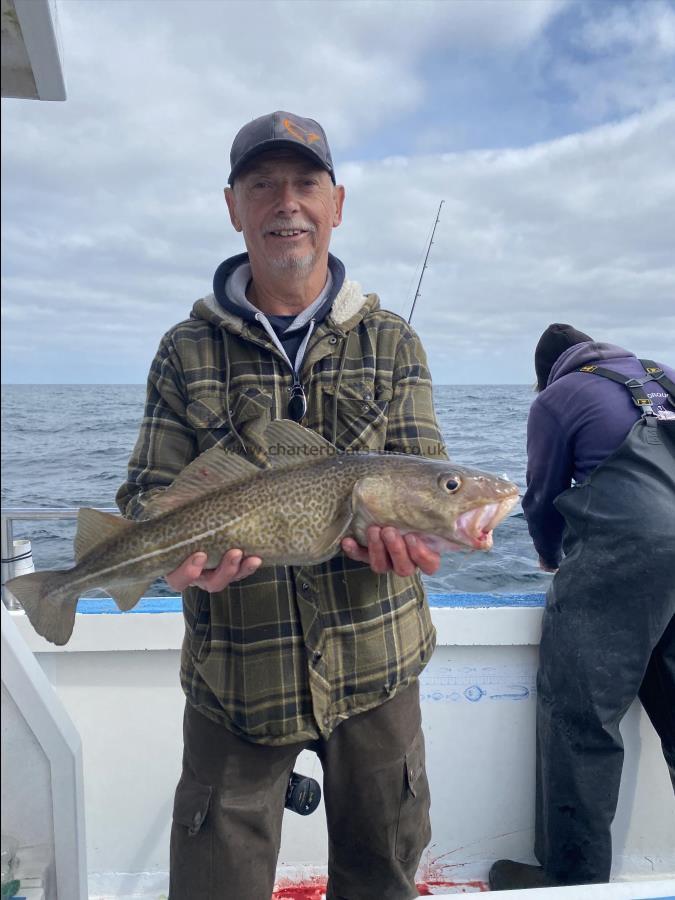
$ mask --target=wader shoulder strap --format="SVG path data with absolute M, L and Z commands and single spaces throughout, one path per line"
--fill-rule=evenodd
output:
M 649 381 L 656 380 L 654 375 L 648 374 L 640 378 L 628 378 L 618 373 L 606 368 L 592 364 L 581 366 L 578 371 L 601 376 L 609 379 L 624 386 L 630 391 L 634 403 L 641 411 L 644 416 L 656 416 L 650 400 L 643 389 L 643 384 Z
M 665 390 L 668 395 L 670 402 L 675 408 L 675 382 L 667 376 L 665 372 L 654 361 L 643 359 L 639 360 L 646 372 L 653 380 L 658 382 Z

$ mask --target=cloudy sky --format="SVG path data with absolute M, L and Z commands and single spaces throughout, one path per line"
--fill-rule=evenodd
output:
M 232 0 L 56 0 L 68 100 L 63 103 L 3 100 L 2 373 L 4 382 L 142 383 L 162 333 L 187 315 L 195 299 L 210 292 L 213 273 L 220 260 L 243 249 L 241 237 L 230 228 L 223 197 L 231 140 L 242 123 L 277 108 L 316 118 L 325 126 L 347 197 L 343 225 L 334 233 L 333 250 L 365 290 L 378 292 L 384 306 L 408 317 L 436 210 L 445 201 L 413 322 L 426 345 L 436 383 L 531 382 L 533 346 L 550 321 L 570 322 L 588 333 L 673 364 L 675 353 L 675 5 L 671 0 L 357 0 Z

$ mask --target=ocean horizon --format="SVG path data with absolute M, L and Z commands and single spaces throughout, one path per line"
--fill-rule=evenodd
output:
M 115 494 L 125 477 L 128 459 L 137 437 L 145 400 L 145 384 L 75 383 L 3 383 L 2 388 L 2 508 L 70 508 L 84 506 L 113 507 Z M 435 384 L 434 397 L 439 424 L 451 458 L 459 464 L 509 476 L 524 492 L 526 463 L 525 440 L 528 409 L 535 395 L 531 384 Z M 431 593 L 524 593 L 545 591 L 551 577 L 539 570 L 537 557 L 529 537 L 522 512 L 519 507 L 495 530 L 494 547 L 490 552 L 457 552 L 444 555 L 439 573 L 424 580 Z M 61 568 L 73 564 L 74 519 L 60 520 L 16 521 L 13 537 L 31 539 L 36 569 Z M 169 593 L 161 579 L 148 595 Z

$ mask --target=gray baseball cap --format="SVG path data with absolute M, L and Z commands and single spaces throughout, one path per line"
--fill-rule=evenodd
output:
M 335 185 L 335 177 L 332 159 L 325 132 L 319 123 L 314 120 L 283 111 L 278 111 L 255 119 L 243 126 L 235 137 L 230 154 L 231 170 L 228 181 L 231 186 L 236 177 L 251 159 L 264 151 L 279 148 L 288 148 L 299 151 L 318 164 L 329 173 Z

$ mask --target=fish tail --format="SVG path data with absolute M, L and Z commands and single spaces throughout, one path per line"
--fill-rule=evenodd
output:
M 37 633 L 56 645 L 63 645 L 69 640 L 73 630 L 78 597 L 76 592 L 67 593 L 63 590 L 68 580 L 65 576 L 70 575 L 70 571 L 51 570 L 19 576 L 7 582 L 5 587 L 20 603 Z

